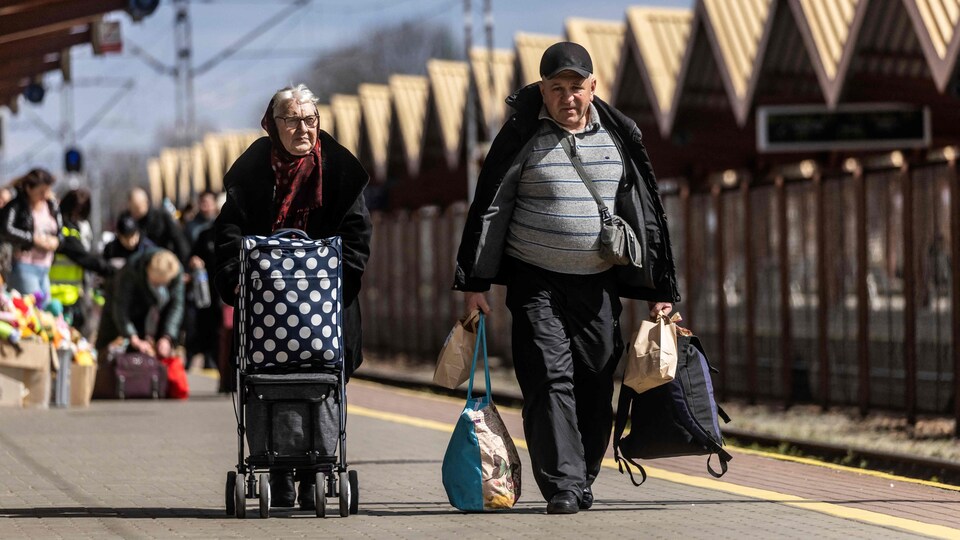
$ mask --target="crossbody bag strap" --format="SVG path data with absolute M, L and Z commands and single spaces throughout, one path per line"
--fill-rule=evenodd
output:
M 586 172 L 578 155 L 573 152 L 568 137 L 562 133 L 558 133 L 560 144 L 578 174 L 597 204 L 601 219 L 607 224 L 612 222 L 611 212 L 610 211 L 595 185 Z

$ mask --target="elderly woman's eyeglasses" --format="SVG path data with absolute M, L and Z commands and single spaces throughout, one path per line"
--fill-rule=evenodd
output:
M 278 120 L 282 120 L 286 128 L 291 129 L 296 129 L 302 121 L 307 128 L 313 128 L 317 126 L 318 122 L 318 114 L 306 117 L 274 117 Z

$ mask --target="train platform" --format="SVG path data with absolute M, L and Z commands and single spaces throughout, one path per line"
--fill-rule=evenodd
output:
M 915 478 L 938 480 L 954 485 L 960 485 L 960 442 L 954 436 L 954 420 L 946 415 L 921 415 L 915 425 L 910 425 L 904 415 L 888 411 L 874 411 L 863 417 L 855 407 L 835 406 L 827 410 L 813 403 L 795 404 L 788 409 L 778 402 L 763 402 L 751 405 L 741 400 L 722 400 L 722 405 L 734 421 L 722 426 L 726 438 L 735 440 L 742 445 L 757 445 L 761 447 L 857 467 L 901 474 Z M 453 391 L 436 387 L 433 382 L 434 362 L 395 357 L 367 354 L 362 368 L 356 377 L 395 386 L 424 389 L 456 396 L 465 395 L 465 384 Z M 512 367 L 501 365 L 499 359 L 492 358 L 491 377 L 494 393 L 500 403 L 522 404 L 522 396 Z M 615 399 L 620 385 L 618 376 L 615 382 Z M 482 377 L 476 383 L 483 387 Z
M 0 538 L 287 538 L 310 537 L 442 538 L 539 537 L 568 538 L 656 537 L 721 538 L 960 538 L 960 488 L 734 448 L 729 472 L 720 480 L 708 476 L 704 457 L 659 460 L 648 465 L 649 480 L 638 489 L 608 460 L 594 487 L 597 500 L 593 509 L 571 516 L 545 515 L 545 505 L 529 473 L 525 473 L 522 500 L 513 510 L 492 514 L 463 514 L 448 505 L 441 483 L 440 466 L 450 432 L 463 404 L 462 400 L 356 380 L 349 384 L 348 461 L 360 473 L 359 515 L 318 519 L 310 512 L 275 510 L 269 519 L 227 517 L 223 506 L 225 477 L 236 461 L 236 425 L 230 399 L 215 393 L 215 380 L 191 375 L 194 396 L 183 402 L 162 401 L 94 402 L 89 409 L 43 410 L 0 409 Z M 521 451 L 525 469 L 529 470 L 519 410 L 499 408 Z M 256 516 L 255 501 L 250 499 L 248 516 Z

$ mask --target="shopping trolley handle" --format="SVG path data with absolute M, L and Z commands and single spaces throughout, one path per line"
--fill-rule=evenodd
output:
M 284 228 L 278 230 L 273 234 L 269 237 L 272 238 L 298 237 L 306 240 L 312 240 L 303 230 L 294 228 Z

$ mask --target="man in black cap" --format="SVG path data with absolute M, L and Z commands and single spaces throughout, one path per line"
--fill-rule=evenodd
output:
M 652 314 L 669 312 L 679 296 L 666 219 L 653 170 L 636 123 L 594 95 L 596 84 L 590 54 L 577 43 L 563 42 L 547 48 L 540 63 L 541 81 L 523 88 L 506 100 L 516 111 L 493 141 L 479 176 L 474 201 L 468 213 L 457 258 L 454 289 L 464 291 L 467 310 L 490 311 L 484 293 L 492 283 L 507 285 L 506 303 L 512 314 L 512 348 L 515 371 L 524 397 L 524 430 L 537 483 L 548 504 L 547 513 L 568 514 L 593 506 L 592 485 L 609 442 L 612 426 L 613 374 L 624 349 L 619 320 L 622 297 L 647 300 Z M 599 237 L 603 210 L 618 216 L 636 232 L 641 244 L 639 262 L 623 265 L 601 256 Z
M 124 266 L 127 260 L 134 255 L 142 252 L 151 247 L 155 247 L 154 243 L 141 234 L 137 220 L 125 212 L 118 220 L 115 229 L 115 238 L 104 247 L 103 255 L 116 269 Z

